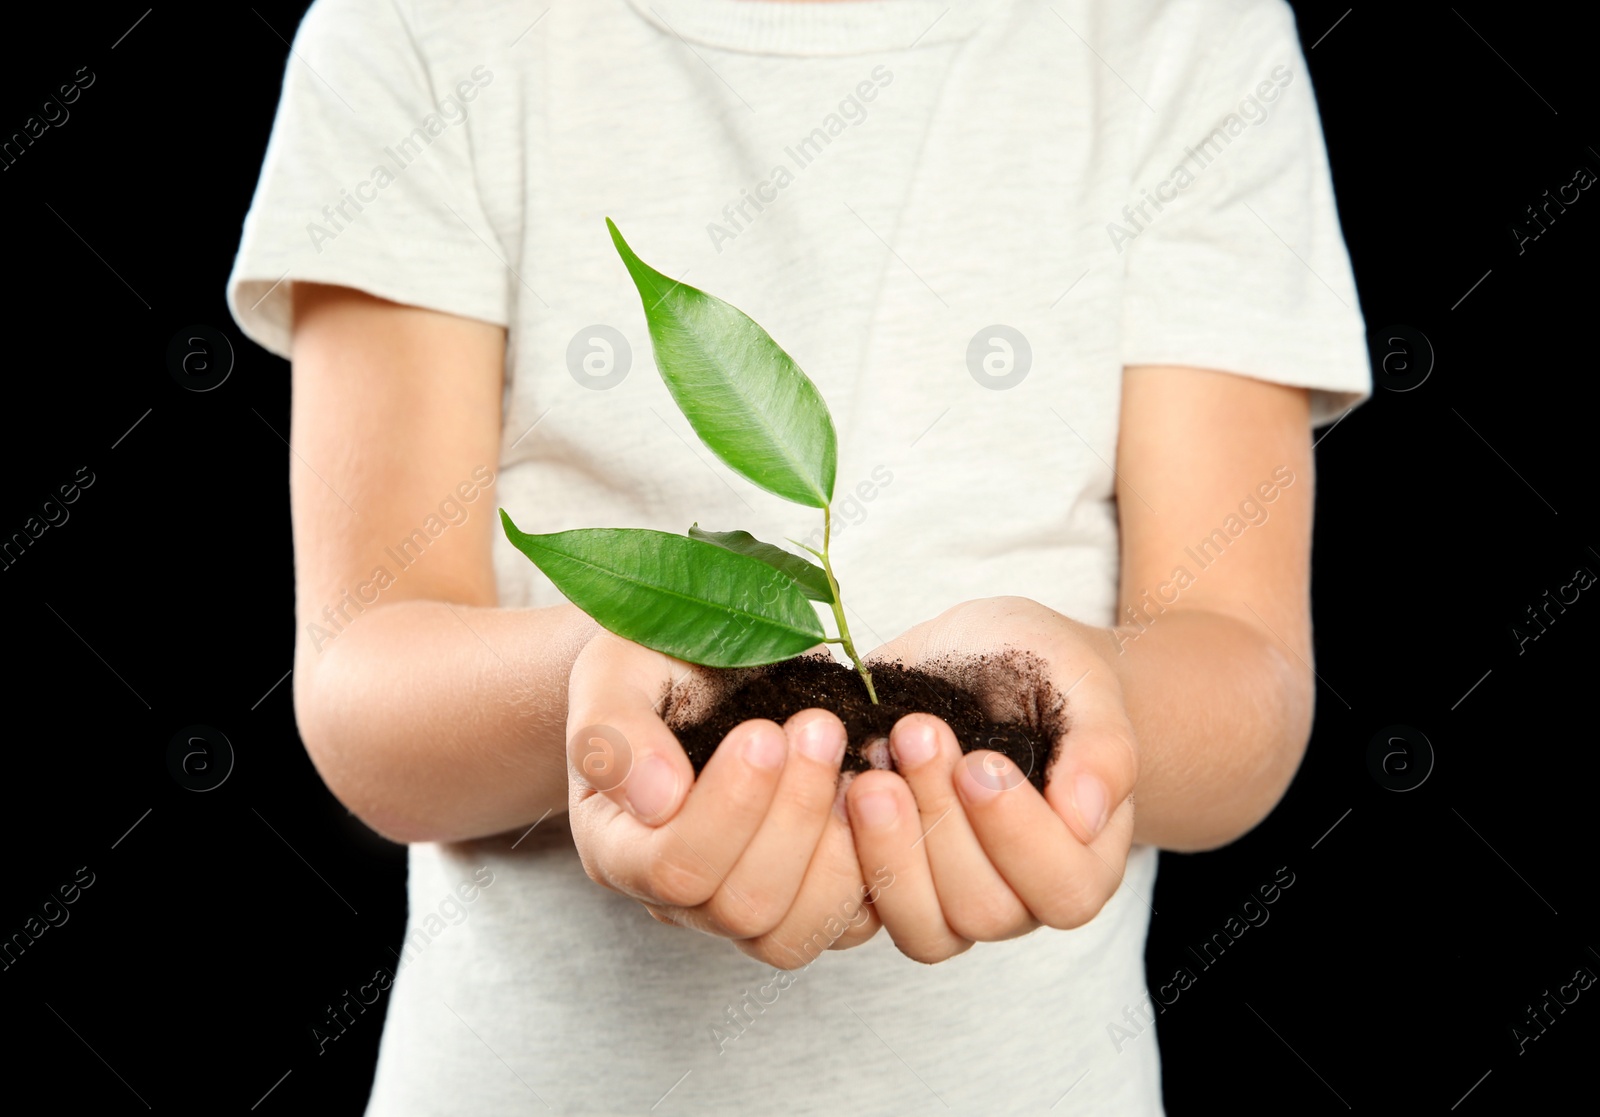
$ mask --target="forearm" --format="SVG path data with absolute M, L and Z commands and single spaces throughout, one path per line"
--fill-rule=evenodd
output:
M 411 599 L 370 609 L 319 649 L 303 637 L 296 652 L 295 702 L 301 735 L 322 778 L 344 804 L 378 832 L 402 842 L 462 840 L 524 826 L 567 805 L 565 730 L 568 679 L 575 657 L 597 628 L 573 606 L 516 610 Z
M 1298 766 L 1310 731 L 1315 685 L 1310 667 L 1270 634 L 1235 617 L 1203 609 L 1167 610 L 1141 631 L 1133 626 L 1101 630 L 1107 660 L 1118 677 L 1138 743 L 1139 771 L 1135 793 L 1136 841 L 1177 850 L 1200 850 L 1222 846 L 1247 832 L 1270 812 L 1284 793 Z

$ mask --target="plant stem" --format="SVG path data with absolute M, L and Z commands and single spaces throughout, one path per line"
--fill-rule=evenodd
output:
M 857 653 L 854 646 L 843 609 L 839 586 L 834 574 L 829 557 L 829 544 L 831 533 L 831 508 L 824 506 L 824 540 L 820 557 L 832 594 L 831 607 L 840 636 L 838 641 L 843 647 L 864 682 L 872 704 L 878 704 L 871 673 Z

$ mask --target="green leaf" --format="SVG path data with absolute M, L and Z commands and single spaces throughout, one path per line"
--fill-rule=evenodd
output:
M 836 435 L 831 417 L 816 386 L 764 329 L 737 308 L 698 289 L 672 280 L 640 260 L 608 217 L 611 237 L 642 297 L 657 367 L 676 403 L 705 445 L 729 466 L 760 487 L 803 506 L 823 508 L 831 502 L 836 472 Z
M 812 600 L 831 605 L 835 599 L 825 570 L 810 561 L 776 546 L 760 541 L 745 531 L 711 532 L 700 529 L 696 523 L 689 528 L 688 537 L 711 543 L 725 549 L 757 559 L 782 572 L 798 584 L 802 592 Z
M 506 536 L 576 605 L 603 627 L 619 636 L 686 661 L 710 667 L 758 666 L 788 659 L 823 641 L 826 636 L 814 609 L 794 580 L 757 559 L 696 539 L 646 529 L 584 529 L 541 535 L 523 534 L 502 508 L 501 517 Z

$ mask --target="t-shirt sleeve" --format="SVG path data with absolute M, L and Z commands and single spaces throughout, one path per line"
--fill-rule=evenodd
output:
M 391 0 L 316 0 L 299 28 L 287 63 L 281 99 L 227 291 L 229 308 L 244 334 L 283 357 L 289 352 L 293 282 L 308 281 L 356 288 L 393 301 L 506 325 L 510 314 L 509 272 L 477 191 L 470 127 L 471 101 L 492 76 L 484 67 L 432 68 L 420 45 L 427 38 Z
M 1214 45 L 1196 51 L 1191 38 L 1182 61 L 1156 71 L 1160 84 L 1150 99 L 1157 123 L 1141 146 L 1129 206 L 1107 229 L 1127 264 L 1123 328 L 1124 364 L 1194 365 L 1312 389 L 1312 422 L 1329 422 L 1371 394 L 1371 371 L 1362 318 L 1337 214 L 1317 106 L 1289 7 L 1280 0 L 1256 0 Z

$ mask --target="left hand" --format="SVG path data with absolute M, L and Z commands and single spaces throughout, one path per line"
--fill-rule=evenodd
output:
M 1068 731 L 1058 743 L 1043 796 L 1016 765 L 997 752 L 982 750 L 963 755 L 950 727 L 930 713 L 902 717 L 889 735 L 897 769 L 862 772 L 850 784 L 847 800 L 860 865 L 886 865 L 896 883 L 878 894 L 873 905 L 899 950 L 915 960 L 931 963 L 962 953 L 975 942 L 1015 938 L 1042 925 L 1072 929 L 1094 917 L 1120 885 L 1134 830 L 1132 793 L 1138 772 L 1137 746 L 1112 661 L 1116 645 L 1109 630 L 1083 625 L 1026 598 L 1008 597 L 970 601 L 910 630 L 868 657 L 939 672 L 939 662 L 1016 649 L 1039 656 L 1058 695 L 1067 693 Z

